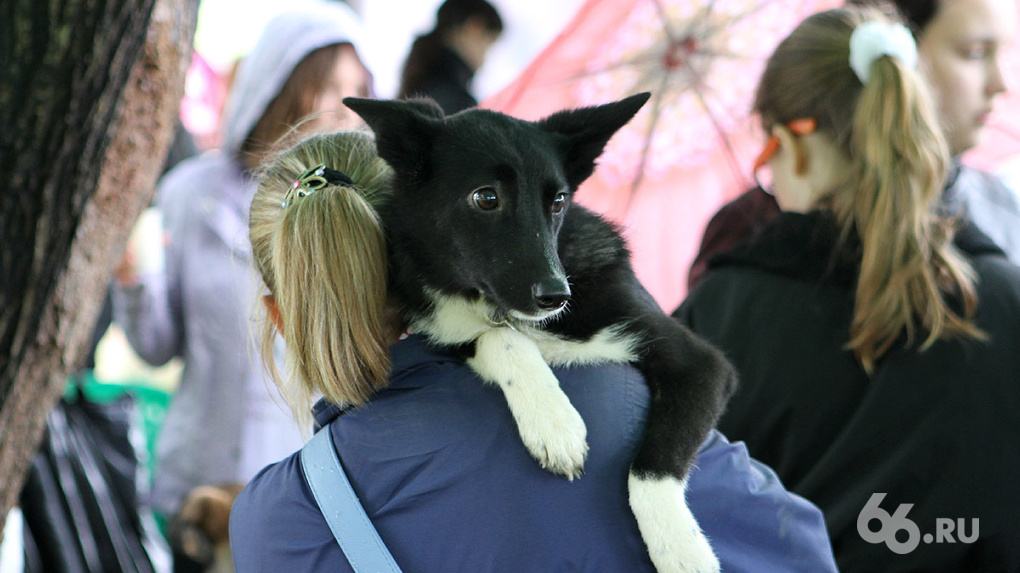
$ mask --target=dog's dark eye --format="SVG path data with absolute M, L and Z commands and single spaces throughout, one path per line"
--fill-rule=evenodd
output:
M 556 195 L 552 204 L 552 213 L 559 213 L 563 211 L 567 204 L 567 194 L 561 192 Z
M 474 191 L 472 195 L 472 200 L 477 207 L 485 211 L 496 209 L 499 205 L 499 199 L 495 190 L 491 187 L 482 187 Z

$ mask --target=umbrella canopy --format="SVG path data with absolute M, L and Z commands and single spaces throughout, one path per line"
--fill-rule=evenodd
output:
M 507 88 L 485 101 L 482 106 L 525 119 L 538 119 L 561 109 L 603 103 L 646 90 L 653 94 L 648 104 L 607 146 L 595 174 L 580 189 L 576 200 L 622 224 L 630 245 L 637 275 L 666 312 L 671 311 L 686 294 L 686 276 L 708 219 L 720 206 L 752 185 L 751 166 L 764 141 L 751 110 L 754 94 L 763 66 L 776 45 L 808 14 L 840 5 L 834 0 L 588 0 L 562 32 Z

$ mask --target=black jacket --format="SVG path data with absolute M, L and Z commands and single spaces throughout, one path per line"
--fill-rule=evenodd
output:
M 430 67 L 421 87 L 416 94 L 434 99 L 444 111 L 447 116 L 469 108 L 475 107 L 479 104 L 471 92 L 471 84 L 475 71 L 458 54 L 451 49 L 444 47 L 432 66 Z
M 1003 249 L 1014 264 L 1020 264 L 1020 199 L 1000 178 L 956 161 L 950 171 L 942 198 L 943 207 L 947 212 L 961 215 L 972 221 L 999 246 Z M 708 260 L 716 254 L 727 251 L 754 236 L 781 212 L 774 197 L 756 186 L 720 208 L 707 224 L 700 247 L 688 274 L 688 288 L 690 292 L 699 284 L 706 270 Z
M 752 455 L 775 468 L 788 487 L 818 504 L 824 510 L 840 568 L 844 571 L 1020 571 L 1020 353 L 1020 268 L 1008 263 L 998 248 L 972 225 L 958 232 L 956 244 L 970 259 L 979 279 L 977 323 L 991 341 L 939 341 L 925 352 L 901 344 L 879 361 L 870 379 L 844 346 L 848 342 L 858 255 L 852 246 L 834 258 L 835 226 L 821 214 L 782 213 L 754 241 L 711 259 L 704 281 L 673 315 L 724 350 L 740 372 L 740 385 L 718 427 L 730 439 L 746 441 Z M 918 526 L 916 548 L 905 530 L 890 544 L 865 542 L 858 529 L 858 520 L 873 495 L 888 494 L 879 506 L 893 516 L 901 504 L 913 504 L 904 517 Z M 965 544 L 958 537 L 961 518 L 964 537 L 970 539 L 977 519 L 977 539 Z M 952 519 L 954 544 L 936 533 L 947 528 Z M 885 534 L 898 528 L 890 516 Z M 881 521 L 873 520 L 869 530 L 880 531 Z

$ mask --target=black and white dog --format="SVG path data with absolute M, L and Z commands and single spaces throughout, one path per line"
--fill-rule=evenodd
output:
M 611 104 L 560 112 L 534 123 L 486 110 L 470 110 L 448 117 L 429 100 L 387 101 L 348 98 L 343 101 L 373 129 L 379 154 L 394 170 L 394 196 L 381 211 L 391 255 L 392 286 L 413 329 L 428 336 L 435 343 L 462 348 L 479 377 L 502 388 L 527 450 L 547 469 L 571 478 L 581 474 L 587 451 L 585 424 L 560 388 L 549 366 L 604 362 L 631 362 L 643 373 L 652 395 L 645 436 L 630 470 L 629 500 L 653 562 L 659 571 L 718 571 L 719 563 L 688 508 L 684 495 L 689 468 L 735 386 L 735 372 L 719 352 L 663 313 L 634 275 L 625 244 L 616 226 L 572 201 L 575 190 L 594 170 L 595 162 L 613 134 L 633 117 L 650 96 L 643 93 Z

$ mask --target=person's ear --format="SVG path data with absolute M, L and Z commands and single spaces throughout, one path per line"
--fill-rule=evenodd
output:
M 804 176 L 807 172 L 810 166 L 810 158 L 804 138 L 793 133 L 790 129 L 783 125 L 775 125 L 772 129 L 772 134 L 779 139 L 779 148 L 780 152 L 790 153 L 793 163 L 793 174 L 799 177 Z
M 262 301 L 267 311 L 270 320 L 273 324 L 280 335 L 283 336 L 283 319 L 274 296 L 270 294 L 270 295 L 262 295 Z

